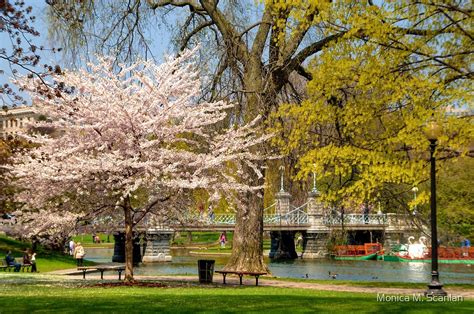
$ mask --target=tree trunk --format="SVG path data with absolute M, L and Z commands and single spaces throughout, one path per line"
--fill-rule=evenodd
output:
M 129 282 L 134 281 L 133 274 L 133 224 L 131 210 L 130 200 L 128 195 L 125 200 L 124 206 L 125 228 L 125 275 L 124 280 Z
M 237 209 L 231 257 L 224 268 L 226 270 L 258 272 L 269 272 L 268 268 L 263 259 L 263 198 L 258 197 L 255 193 L 248 193 L 245 194 L 242 200 L 243 208 Z M 265 93 L 260 64 L 260 59 L 255 58 L 248 64 L 244 77 L 244 89 L 249 92 L 246 94 L 247 106 L 245 114 L 245 119 L 247 122 L 252 120 L 264 111 L 266 97 L 262 98 Z M 253 170 L 249 168 L 247 172 L 254 178 L 252 184 L 257 185 L 263 185 L 265 175 L 259 179 L 253 174 Z
M 263 200 L 252 193 L 247 193 L 244 207 L 237 211 L 236 216 L 236 224 L 233 237 L 232 252 L 230 259 L 223 270 L 245 271 L 254 272 L 268 272 L 268 269 L 263 259 L 263 206 Z

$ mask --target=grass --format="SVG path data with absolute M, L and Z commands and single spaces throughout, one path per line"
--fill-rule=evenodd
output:
M 172 240 L 171 245 L 180 246 L 199 246 L 204 247 L 210 252 L 226 252 L 230 253 L 232 249 L 233 232 L 227 232 L 227 240 L 226 247 L 222 249 L 218 241 L 220 236 L 220 232 L 192 232 L 192 240 L 190 243 L 188 240 L 188 232 L 182 232 Z M 270 250 L 271 246 L 271 242 L 270 238 L 263 238 L 263 250 Z M 299 246 L 295 248 L 298 253 L 302 253 L 302 248 L 303 247 Z
M 0 303 L 3 309 L 13 312 L 58 312 L 76 313 L 93 312 L 170 313 L 249 313 L 253 312 L 268 313 L 311 313 L 324 312 L 359 313 L 375 313 L 380 312 L 397 313 L 471 313 L 474 306 L 474 300 L 466 300 L 459 302 L 382 302 L 377 302 L 376 295 L 364 293 L 354 293 L 288 288 L 237 286 L 202 286 L 190 284 L 176 284 L 163 288 L 121 287 L 107 288 L 90 286 L 96 281 L 87 281 L 87 285 L 80 281 L 65 281 L 41 279 L 37 276 L 26 277 L 20 281 L 15 280 L 14 276 L 0 274 Z
M 204 245 L 206 244 L 219 246 L 219 242 L 220 232 L 192 232 L 192 240 L 190 243 L 188 240 L 188 232 L 181 232 L 178 234 L 176 234 L 173 240 L 172 245 L 194 245 L 192 244 L 200 245 Z M 231 245 L 233 237 L 233 232 L 227 232 L 227 244 L 228 248 Z
M 5 255 L 8 251 L 12 251 L 13 255 L 20 257 L 22 257 L 25 249 L 31 248 L 31 244 L 29 243 L 18 241 L 8 237 L 1 235 L 0 236 L 0 253 Z
M 104 233 L 100 233 L 96 235 L 98 235 L 101 241 L 100 243 L 94 243 L 92 239 L 92 235 L 90 234 L 80 234 L 76 236 L 73 237 L 73 239 L 76 243 L 79 242 L 85 247 L 113 247 L 114 243 L 114 239 L 113 235 L 103 234 Z
M 47 272 L 57 270 L 72 268 L 76 268 L 76 260 L 71 257 L 71 256 L 63 254 L 59 252 L 51 251 L 39 246 L 36 252 L 37 254 L 36 259 L 37 267 L 39 272 Z M 0 236 L 0 258 L 4 259 L 5 256 L 8 251 L 12 251 L 12 255 L 17 258 L 22 258 L 24 250 L 31 247 L 30 243 L 23 242 L 12 239 L 4 236 Z M 85 266 L 93 265 L 95 263 L 87 261 L 83 261 Z
M 37 262 L 40 274 L 0 272 L 0 314 L 6 309 L 10 312 L 58 312 L 62 313 L 105 312 L 135 312 L 182 313 L 249 313 L 253 312 L 274 313 L 305 313 L 326 312 L 359 313 L 366 312 L 441 313 L 471 313 L 474 306 L 474 300 L 469 299 L 461 302 L 424 302 L 378 302 L 375 294 L 333 291 L 323 291 L 293 288 L 238 286 L 211 286 L 188 283 L 168 283 L 169 287 L 161 288 L 129 287 L 119 287 L 107 288 L 94 286 L 97 281 L 68 280 L 61 277 L 41 274 L 48 271 L 75 267 L 75 262 L 71 257 L 39 248 Z M 397 283 L 367 283 L 363 282 L 302 279 L 288 279 L 280 278 L 277 280 L 288 281 L 315 282 L 325 284 L 342 284 L 367 287 L 417 288 L 421 291 L 425 288 L 423 284 Z M 23 250 L 29 247 L 29 243 L 24 243 L 0 236 L 0 252 L 13 251 L 16 256 L 21 256 Z M 473 285 L 448 285 L 447 290 L 451 287 L 466 289 L 473 289 Z

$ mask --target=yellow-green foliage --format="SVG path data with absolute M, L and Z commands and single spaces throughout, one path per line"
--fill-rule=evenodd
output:
M 296 152 L 300 155 L 298 179 L 306 179 L 312 170 L 316 170 L 318 178 L 328 183 L 323 195 L 327 201 L 355 200 L 361 201 L 374 199 L 387 184 L 415 186 L 428 179 L 429 168 L 427 164 L 428 141 L 423 133 L 423 126 L 432 114 L 444 128 L 444 134 L 439 138 L 440 157 L 449 157 L 466 153 L 473 138 L 472 119 L 446 115 L 449 108 L 472 108 L 472 83 L 467 72 L 472 63 L 471 49 L 472 41 L 466 32 L 471 26 L 472 19 L 469 14 L 449 11 L 448 15 L 459 20 L 457 25 L 450 23 L 447 17 L 439 13 L 440 5 L 407 5 L 406 0 L 378 7 L 355 2 L 345 8 L 341 3 L 321 6 L 313 23 L 326 22 L 332 31 L 337 27 L 346 31 L 345 36 L 325 49 L 308 66 L 313 78 L 307 86 L 308 98 L 300 104 L 289 104 L 281 106 L 275 128 L 281 136 L 274 140 L 284 153 Z M 300 8 L 311 5 L 315 8 L 324 1 L 292 1 L 291 5 L 301 3 Z M 421 190 L 417 202 L 423 203 L 428 201 L 429 195 Z M 302 20 L 302 15 L 294 14 L 295 20 Z M 281 8 L 291 4 L 277 2 Z M 396 19 L 405 21 L 397 24 Z M 416 36 L 407 32 L 417 32 Z M 332 8 L 331 15 L 326 11 Z
M 452 235 L 462 235 L 470 239 L 474 239 L 474 188 L 472 181 L 474 174 L 474 159 L 469 157 L 463 157 L 448 165 L 439 172 L 438 181 L 438 219 L 440 222 L 440 227 Z M 460 243 L 459 238 L 454 240 L 456 244 Z

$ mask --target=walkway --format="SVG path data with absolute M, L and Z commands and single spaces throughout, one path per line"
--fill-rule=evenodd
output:
M 310 289 L 328 291 L 336 291 L 349 292 L 394 295 L 410 295 L 422 293 L 422 290 L 413 288 L 391 288 L 375 287 L 353 286 L 344 284 L 316 283 L 310 282 L 274 280 L 268 277 L 262 277 L 259 281 L 259 286 L 265 286 L 285 288 L 291 288 Z M 198 284 L 198 276 L 140 276 L 134 275 L 136 280 L 158 281 L 179 282 L 185 282 L 191 284 Z M 456 287 L 449 287 L 449 284 L 447 290 L 452 296 L 460 296 L 467 298 L 474 299 L 474 289 L 464 289 Z M 51 272 L 47 274 L 64 275 L 69 275 L 68 278 L 82 280 L 82 272 L 78 272 L 74 269 Z M 227 286 L 239 286 L 239 281 L 238 277 L 226 277 Z M 243 281 L 244 285 L 251 287 L 255 285 L 255 279 L 252 277 L 246 277 Z M 222 276 L 214 273 L 214 285 L 219 286 L 223 286 L 222 281 Z M 89 274 L 87 280 L 100 280 L 100 274 Z M 104 275 L 104 279 L 109 280 L 116 280 L 117 276 L 112 274 L 108 275 Z

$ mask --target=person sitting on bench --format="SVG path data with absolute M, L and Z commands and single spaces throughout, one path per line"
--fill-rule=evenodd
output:
M 21 267 L 21 264 L 16 262 L 14 257 L 10 254 L 13 254 L 9 250 L 5 258 L 7 265 L 7 266 L 11 266 L 15 267 L 14 271 L 17 272 L 19 272 Z
M 28 250 L 26 250 L 24 251 L 23 260 L 23 265 L 28 266 L 26 265 L 31 265 L 30 254 Z

